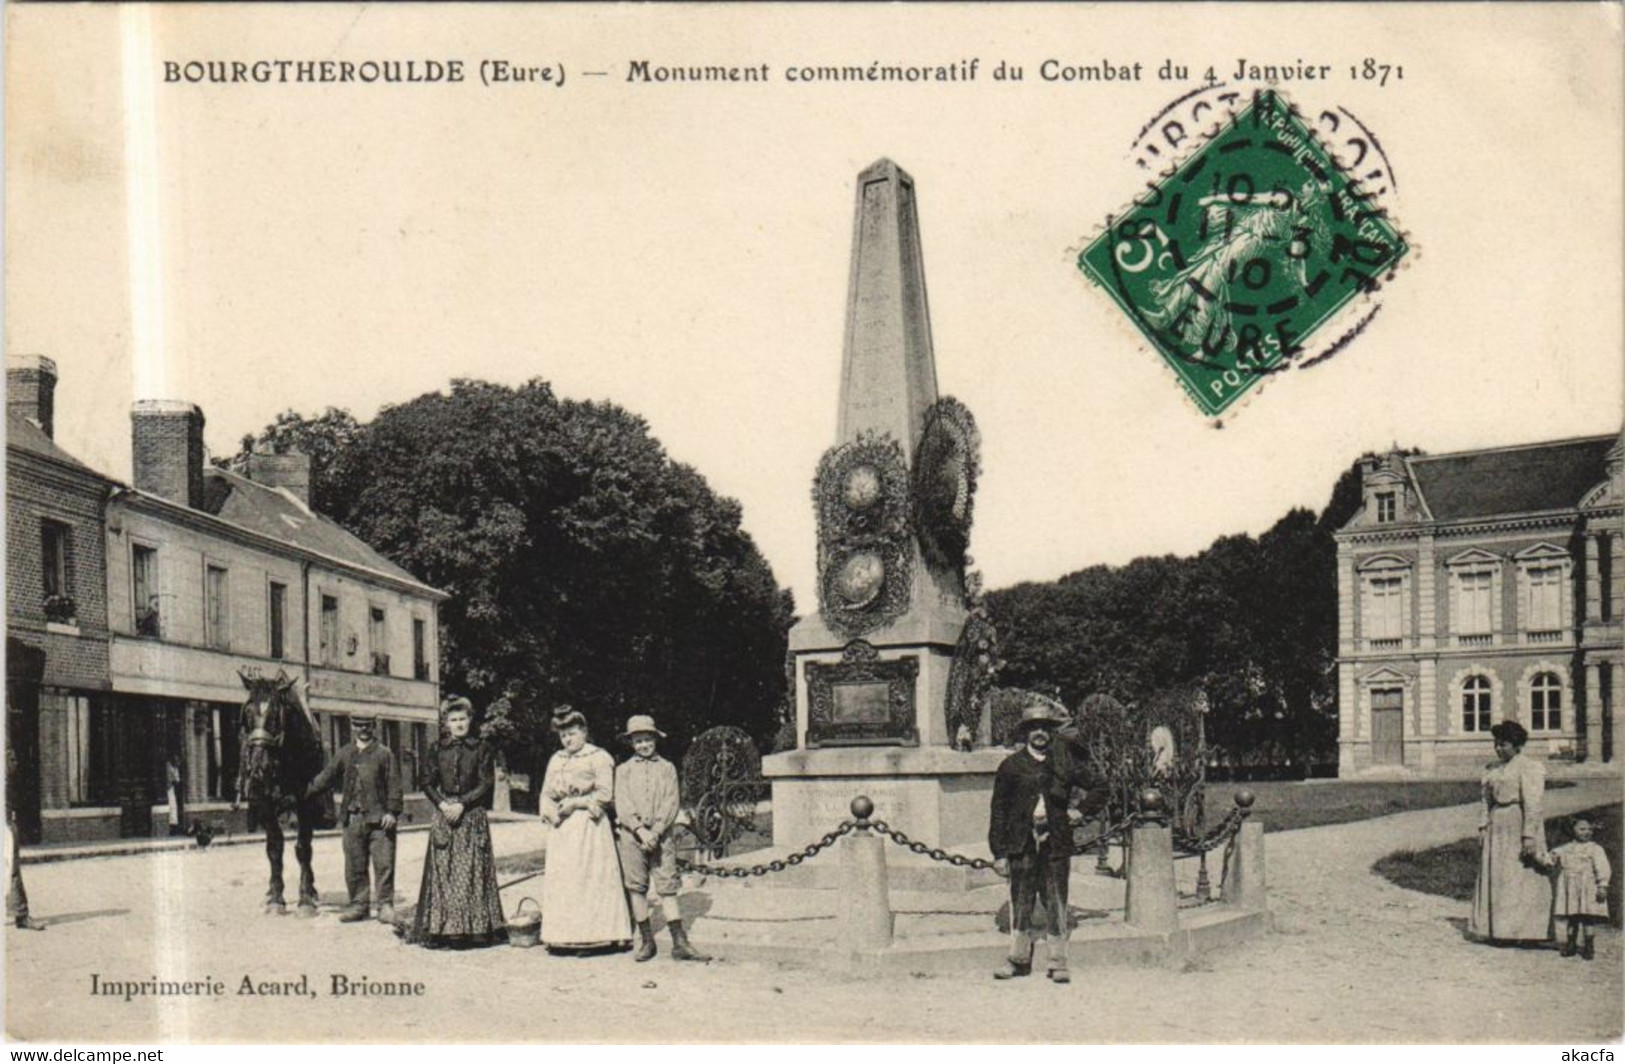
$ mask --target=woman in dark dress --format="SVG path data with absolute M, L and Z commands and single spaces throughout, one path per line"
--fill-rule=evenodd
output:
M 435 806 L 421 888 L 409 940 L 428 947 L 467 947 L 493 944 L 506 938 L 505 919 L 499 894 L 487 813 L 494 785 L 494 753 L 474 734 L 472 705 L 466 698 L 452 697 L 444 703 L 442 713 L 446 734 L 430 756 L 422 789 Z

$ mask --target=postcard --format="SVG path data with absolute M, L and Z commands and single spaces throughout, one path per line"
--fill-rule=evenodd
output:
M 1625 370 L 1620 4 L 13 5 L 6 8 L 7 715 L 6 1037 L 29 1043 L 1614 1043 L 1624 1032 L 1620 923 Z

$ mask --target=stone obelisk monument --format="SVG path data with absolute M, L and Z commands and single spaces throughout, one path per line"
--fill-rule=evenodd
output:
M 974 423 L 963 406 L 938 394 L 913 180 L 890 160 L 880 160 L 858 176 L 836 441 L 820 462 L 814 492 L 818 524 L 819 609 L 800 620 L 788 637 L 795 668 L 798 749 L 764 758 L 764 773 L 772 781 L 775 847 L 803 846 L 849 816 L 849 802 L 860 793 L 874 799 L 879 817 L 925 843 L 965 849 L 985 842 L 992 776 L 1003 750 L 958 751 L 949 714 L 950 680 L 966 620 L 965 557 L 976 465 Z M 985 722 L 962 733 L 986 735 Z

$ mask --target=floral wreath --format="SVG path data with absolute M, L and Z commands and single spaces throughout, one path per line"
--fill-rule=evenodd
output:
M 890 435 L 869 431 L 826 452 L 820 461 L 812 492 L 817 517 L 820 612 L 831 629 L 848 638 L 870 631 L 905 612 L 911 591 L 911 557 L 906 545 L 911 532 L 908 466 L 901 445 Z M 845 601 L 835 587 L 848 563 L 864 552 L 877 556 L 884 573 L 877 593 L 857 603 Z
M 980 470 L 980 437 L 972 414 L 962 402 L 946 396 L 928 407 L 913 467 L 914 522 L 926 561 L 935 569 L 963 573 L 973 517 L 974 498 Z

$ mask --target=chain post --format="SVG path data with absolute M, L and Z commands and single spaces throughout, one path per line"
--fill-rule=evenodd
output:
M 1126 871 L 1125 923 L 1139 929 L 1159 933 L 1169 933 L 1178 930 L 1177 905 L 1172 834 L 1166 815 L 1166 806 L 1160 791 L 1147 787 L 1139 796 L 1140 813 L 1131 829 Z
M 1166 800 L 1158 789 L 1149 787 L 1142 790 L 1139 795 L 1139 814 L 1135 823 L 1147 823 L 1159 826 L 1169 826 L 1170 820 Z
M 851 803 L 850 808 L 853 818 L 853 826 L 855 831 L 861 835 L 866 835 L 871 827 L 871 821 L 875 808 L 874 803 L 866 796 L 861 795 L 854 798 Z
M 838 915 L 838 940 L 843 951 L 854 956 L 886 949 L 893 944 L 894 916 L 890 907 L 888 875 L 884 838 L 879 830 L 870 831 L 874 805 L 866 796 L 857 796 L 851 803 L 853 832 L 840 846 L 839 874 L 840 904 Z
M 1254 797 L 1248 790 L 1235 794 L 1236 811 L 1235 820 L 1237 827 L 1227 851 L 1225 874 L 1225 901 L 1243 910 L 1262 911 L 1267 908 L 1266 892 L 1264 824 L 1249 819 Z

